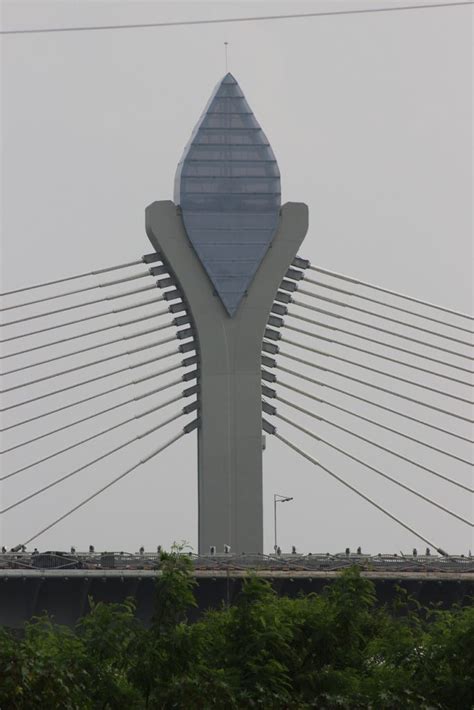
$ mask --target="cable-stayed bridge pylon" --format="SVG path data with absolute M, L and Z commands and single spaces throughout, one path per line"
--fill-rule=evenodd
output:
M 315 265 L 298 254 L 308 227 L 308 209 L 301 203 L 281 204 L 280 174 L 274 153 L 232 74 L 227 74 L 216 88 L 177 168 L 175 201 L 154 202 L 146 209 L 146 230 L 154 252 L 130 261 L 1 293 L 2 333 L 2 454 L 6 457 L 22 453 L 20 465 L 4 465 L 0 477 L 8 494 L 0 515 L 19 515 L 26 505 L 58 490 L 90 468 L 105 472 L 108 457 L 140 441 L 140 459 L 38 529 L 15 541 L 15 549 L 31 543 L 150 462 L 189 433 L 198 432 L 198 552 L 230 547 L 235 553 L 264 553 L 262 455 L 265 438 L 291 451 L 416 539 L 447 555 L 442 524 L 455 524 L 472 531 L 473 521 L 430 488 L 428 481 L 439 480 L 446 489 L 472 495 L 473 400 L 472 396 L 473 316 Z M 436 538 L 390 508 L 390 494 L 382 501 L 354 479 L 355 465 L 434 510 L 440 521 Z M 26 477 L 52 460 L 84 449 L 92 442 L 102 450 L 80 465 L 70 464 L 62 475 L 39 486 Z M 92 423 L 93 433 L 63 445 L 64 432 L 80 432 L 83 423 Z M 14 500 L 7 499 L 12 480 L 25 480 L 26 492 Z M 109 432 L 120 432 L 120 442 L 114 446 L 104 443 Z M 170 427 L 172 434 L 157 446 L 154 435 Z M 325 457 L 327 449 L 338 459 L 337 472 Z M 127 428 L 137 423 L 150 422 L 132 436 Z M 42 455 L 28 454 L 39 441 Z M 145 398 L 152 398 L 148 409 L 141 406 Z M 53 414 L 66 418 L 56 426 Z

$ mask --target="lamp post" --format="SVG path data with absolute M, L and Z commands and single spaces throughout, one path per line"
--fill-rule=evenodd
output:
M 274 494 L 274 550 L 276 554 L 278 548 L 277 541 L 277 502 L 283 503 L 288 502 L 293 500 L 293 497 L 284 496 L 279 494 Z

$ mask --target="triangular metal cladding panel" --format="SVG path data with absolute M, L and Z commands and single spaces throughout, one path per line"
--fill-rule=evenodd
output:
M 181 206 L 184 224 L 190 241 L 230 316 L 234 315 L 260 264 L 273 238 L 278 223 L 281 200 L 280 174 L 275 157 L 266 137 L 254 116 L 237 82 L 231 74 L 227 74 L 215 89 L 194 131 L 178 166 L 175 182 L 175 202 Z

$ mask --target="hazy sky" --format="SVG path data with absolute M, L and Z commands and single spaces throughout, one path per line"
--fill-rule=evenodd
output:
M 459 8 L 206 26 L 8 36 L 2 39 L 2 291 L 138 258 L 151 249 L 144 231 L 144 209 L 151 201 L 172 198 L 174 172 L 183 148 L 216 82 L 225 74 L 223 42 L 229 41 L 230 67 L 274 148 L 282 176 L 283 201 L 306 201 L 310 211 L 310 228 L 301 253 L 315 264 L 465 312 L 472 312 L 472 10 Z M 66 549 L 70 546 L 130 550 L 185 539 L 197 547 L 196 444 L 192 434 L 33 543 L 43 549 Z M 279 442 L 269 439 L 264 457 L 265 544 L 268 552 L 273 544 L 272 498 L 275 491 L 295 498 L 279 509 L 279 543 L 287 550 L 293 543 L 300 551 L 335 551 L 360 545 L 368 552 L 422 549 L 425 545 Z M 402 5 L 395 0 L 340 0 L 305 2 L 139 2 L 101 1 L 21 2 L 2 2 L 3 28 L 128 23 Z M 281 422 L 281 432 L 449 552 L 466 552 L 474 544 L 469 528 Z M 143 439 L 8 514 L 2 519 L 2 542 L 9 546 L 21 542 L 172 435 L 182 425 L 175 423 L 163 431 Z M 468 518 L 474 504 L 469 495 L 394 457 L 282 406 L 283 413 Z M 3 484 L 4 506 L 146 429 L 177 410 L 179 403 L 33 468 Z M 298 403 L 466 484 L 473 481 L 469 467 L 305 398 L 295 397 Z M 3 456 L 2 475 L 166 399 L 160 394 Z M 472 455 L 469 445 L 315 385 L 311 392 L 465 457 Z M 469 437 L 470 425 L 340 378 L 300 366 L 299 371 Z M 143 384 L 15 429 L 2 437 L 5 448 L 145 391 Z M 132 372 L 10 411 L 3 419 L 3 426 L 131 379 Z M 469 417 L 470 406 L 334 361 L 330 366 Z M 465 397 L 469 388 L 329 344 L 323 349 Z M 85 378 L 82 372 L 4 395 L 5 406 Z M 10 386 L 86 361 L 85 355 L 2 378 Z M 90 338 L 39 351 L 38 359 L 95 343 Z M 4 346 L 4 354 L 48 341 L 35 335 Z M 429 342 L 468 353 L 467 347 L 426 335 Z M 420 346 L 419 352 L 462 364 L 468 362 Z M 125 350 L 121 344 L 100 349 L 87 360 Z M 64 315 L 32 321 L 31 328 L 62 322 Z M 108 372 L 111 364 L 86 369 L 87 377 Z M 25 356 L 5 360 L 9 368 L 33 361 Z M 114 367 L 143 359 L 143 355 L 111 361 Z M 4 330 L 9 336 L 27 331 L 29 323 Z M 21 310 L 23 317 L 47 310 L 45 305 Z M 7 305 L 30 299 L 26 292 L 4 301 Z M 374 332 L 348 325 L 348 329 L 375 337 Z M 378 352 L 399 357 L 385 348 L 367 345 Z M 375 319 L 352 312 L 352 316 L 376 323 Z M 385 341 L 401 345 L 401 340 L 386 335 Z M 439 371 L 456 376 L 458 372 L 440 366 Z M 416 331 L 400 328 L 400 332 L 416 337 Z M 362 341 L 340 336 L 358 347 Z

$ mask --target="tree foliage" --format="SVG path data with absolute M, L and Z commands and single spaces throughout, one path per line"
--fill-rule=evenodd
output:
M 395 710 L 408 707 L 418 710 L 468 710 L 474 708 L 474 606 L 427 612 L 401 591 L 393 608 L 377 606 L 374 587 L 356 568 L 343 572 L 321 595 L 311 594 L 292 599 L 277 595 L 269 584 L 256 576 L 248 576 L 235 605 L 206 613 L 196 623 L 187 622 L 187 613 L 196 604 L 194 593 L 195 582 L 189 560 L 179 547 L 162 555 L 162 574 L 157 578 L 155 615 L 148 629 L 136 619 L 133 599 L 121 604 L 90 603 L 90 611 L 72 631 L 44 616 L 27 623 L 21 637 L 0 629 L 0 708 L 11 710 L 125 710 L 182 708 L 188 710 L 261 708 L 265 710 L 320 708 Z

